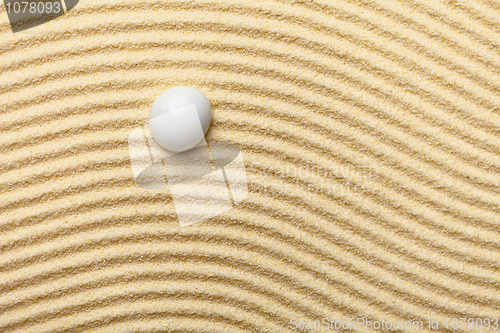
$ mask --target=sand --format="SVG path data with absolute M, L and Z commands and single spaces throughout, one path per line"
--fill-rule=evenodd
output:
M 259 1 L 84 1 L 64 16 L 43 25 L 13 35 L 3 4 L 0 8 L 0 332 L 271 332 L 328 331 L 342 321 L 347 331 L 375 332 L 382 321 L 401 332 L 460 332 L 452 318 L 500 318 L 500 131 L 500 52 L 500 3 L 488 0 L 454 1 L 417 0 Z M 201 89 L 211 101 L 214 117 L 206 140 L 236 143 L 244 154 L 249 196 L 232 209 L 201 223 L 181 228 L 169 190 L 144 190 L 135 184 L 129 156 L 128 135 L 145 124 L 152 102 L 164 91 L 180 84 Z M 495 325 L 479 330 L 479 321 L 462 331 L 491 331 Z

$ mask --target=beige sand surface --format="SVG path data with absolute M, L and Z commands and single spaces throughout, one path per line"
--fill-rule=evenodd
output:
M 4 5 L 0 11 L 0 332 L 295 332 L 291 320 L 311 322 L 329 318 L 344 321 L 365 317 L 398 325 L 406 321 L 425 322 L 424 329 L 407 327 L 399 332 L 492 332 L 494 320 L 486 330 L 446 328 L 444 322 L 453 318 L 500 318 L 500 2 L 493 0 L 394 0 L 140 1 L 82 0 L 76 8 L 54 21 L 15 35 L 10 30 Z M 212 102 L 214 118 L 206 140 L 238 143 L 244 153 L 250 196 L 232 210 L 201 224 L 180 228 L 169 190 L 145 190 L 134 185 L 126 141 L 130 132 L 145 122 L 154 99 L 168 88 L 184 84 L 202 90 Z M 428 329 L 427 319 L 439 320 L 439 329 Z M 376 332 L 361 326 L 357 332 Z

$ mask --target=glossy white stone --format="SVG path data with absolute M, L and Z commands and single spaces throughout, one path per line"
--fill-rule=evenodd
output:
M 180 152 L 188 150 L 196 146 L 204 137 L 209 128 L 212 116 L 210 102 L 202 92 L 194 88 L 181 86 L 169 89 L 157 98 L 152 107 L 149 116 L 149 127 L 154 138 L 160 146 L 170 151 L 176 152 Z

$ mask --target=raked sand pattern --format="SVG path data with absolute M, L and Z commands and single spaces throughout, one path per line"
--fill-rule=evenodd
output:
M 392 328 L 399 332 L 494 332 L 492 320 L 490 328 L 446 328 L 442 323 L 453 318 L 500 318 L 500 2 L 493 0 L 393 0 L 139 1 L 83 0 L 72 11 L 50 23 L 13 35 L 8 24 L 5 6 L 0 7 L 0 332 L 297 332 L 289 322 L 294 318 L 305 323 L 330 318 L 344 321 L 365 317 L 392 322 L 424 321 L 424 329 Z M 127 147 L 128 133 L 143 124 L 156 97 L 171 86 L 193 86 L 204 92 L 212 103 L 214 118 L 206 140 L 236 143 L 244 151 L 249 197 L 228 211 L 201 224 L 180 228 L 169 191 L 143 190 L 134 184 Z M 440 320 L 439 329 L 428 329 L 427 319 Z M 360 327 L 357 332 L 382 331 Z

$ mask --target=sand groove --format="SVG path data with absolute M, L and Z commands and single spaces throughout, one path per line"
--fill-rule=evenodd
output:
M 218 0 L 185 1 L 87 0 L 57 20 L 13 36 L 4 6 L 0 6 L 0 172 L 0 332 L 291 332 L 290 319 L 321 321 L 323 317 L 346 320 L 364 317 L 392 322 L 435 319 L 500 317 L 500 6 L 497 1 L 366 0 L 234 1 Z M 146 121 L 150 105 L 161 92 L 178 84 L 198 87 L 211 100 L 214 116 L 207 140 L 238 143 L 244 153 L 250 193 L 247 199 L 231 210 L 204 223 L 180 228 L 169 190 L 145 190 L 134 185 L 128 152 L 128 134 Z M 440 330 L 393 329 L 400 332 L 464 332 L 441 325 Z M 362 327 L 356 331 L 378 331 Z

